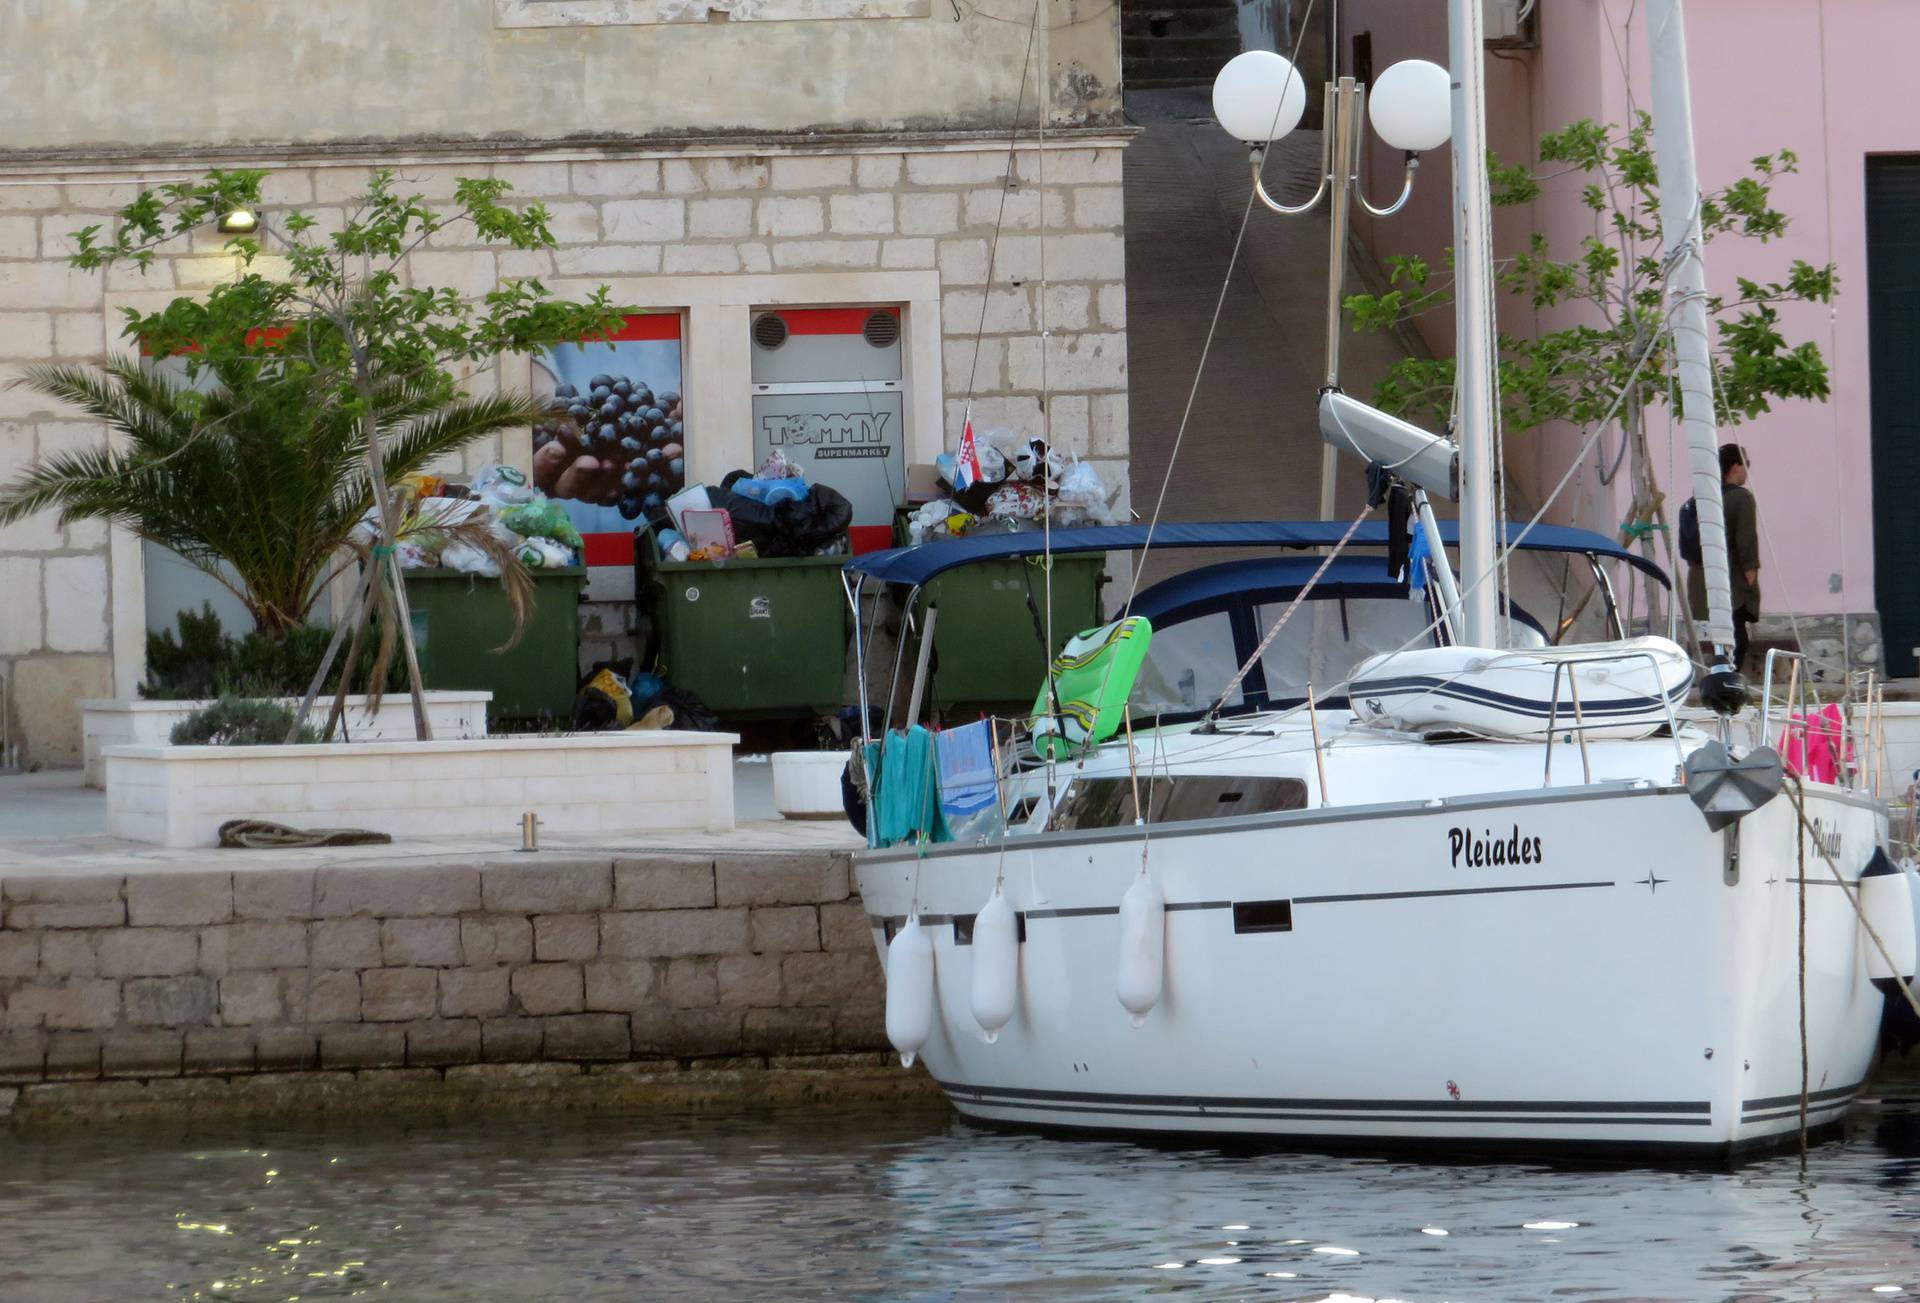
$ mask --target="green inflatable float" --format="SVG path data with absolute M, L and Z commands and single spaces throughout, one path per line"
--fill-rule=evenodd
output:
M 1123 722 L 1127 703 L 1151 642 L 1152 628 L 1148 618 L 1135 616 L 1079 633 L 1068 641 L 1052 665 L 1051 689 L 1043 682 L 1037 696 L 1030 725 L 1035 753 L 1059 761 L 1113 737 Z

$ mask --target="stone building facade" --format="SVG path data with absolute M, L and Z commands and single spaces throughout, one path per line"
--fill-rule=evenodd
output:
M 377 0 L 343 0 L 184 20 L 126 0 L 75 0 L 0 13 L 0 55 L 22 117 L 0 151 L 0 479 L 42 458 L 98 441 L 103 432 L 14 380 L 23 364 L 95 361 L 118 349 L 121 312 L 205 290 L 236 270 L 214 231 L 167 250 L 151 269 L 82 273 L 65 265 L 73 231 L 110 218 L 141 184 L 198 175 L 211 166 L 270 167 L 266 214 L 293 208 L 336 222 L 375 166 L 395 169 L 404 187 L 444 203 L 459 176 L 496 175 L 550 210 L 557 251 L 506 255 L 441 239 L 412 255 L 410 274 L 478 296 L 507 277 L 536 275 L 562 295 L 608 285 L 619 303 L 681 313 L 687 389 L 689 479 L 715 479 L 751 456 L 750 327 L 757 308 L 886 305 L 900 309 L 907 461 L 926 462 L 955 439 L 970 398 L 976 427 L 1042 432 L 1125 485 L 1128 418 L 1117 11 L 1098 4 L 1051 0 L 1021 12 L 922 0 L 745 0 L 707 5 L 625 0 L 423 0 L 399 24 Z M 6 739 L 23 765 L 73 765 L 79 758 L 78 699 L 132 694 L 144 671 L 150 554 L 122 530 L 40 517 L 0 530 L 0 677 L 6 688 Z M 590 582 L 602 651 L 616 644 L 631 575 L 609 566 Z M 531 458 L 527 435 L 471 448 L 466 465 Z M 474 376 L 474 388 L 529 383 L 525 360 Z M 114 94 L 76 99 L 64 86 L 113 84 Z

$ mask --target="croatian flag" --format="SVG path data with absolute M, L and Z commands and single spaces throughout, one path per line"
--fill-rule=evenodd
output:
M 982 473 L 977 453 L 975 438 L 970 417 L 965 420 L 962 436 L 955 459 L 955 468 L 953 486 L 955 492 L 962 492 L 981 480 Z

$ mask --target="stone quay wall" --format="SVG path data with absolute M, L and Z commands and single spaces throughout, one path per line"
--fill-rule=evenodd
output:
M 868 1053 L 885 1048 L 882 977 L 863 907 L 852 895 L 844 852 L 614 855 L 545 853 L 458 864 L 148 872 L 95 876 L 10 876 L 0 881 L 0 1096 L 33 1083 L 537 1063 L 750 1067 L 771 1057 Z

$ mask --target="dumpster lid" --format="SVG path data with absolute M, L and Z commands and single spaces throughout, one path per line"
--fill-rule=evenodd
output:
M 1049 542 L 1046 532 L 1034 531 L 969 536 L 856 556 L 845 569 L 887 583 L 920 586 L 950 569 L 983 561 L 1043 554 Z M 1349 527 L 1345 522 L 1313 521 L 1164 522 L 1151 530 L 1154 548 L 1240 547 L 1257 548 L 1310 548 L 1336 545 Z M 1660 566 L 1595 532 L 1564 526 L 1540 524 L 1532 527 L 1506 521 L 1501 532 L 1507 545 L 1525 550 L 1586 554 L 1624 561 L 1669 587 L 1669 580 Z M 1148 544 L 1149 526 L 1131 525 L 1053 529 L 1049 543 L 1054 554 L 1144 550 Z M 1388 545 L 1388 529 L 1385 521 L 1366 521 L 1359 526 L 1348 546 L 1383 548 Z M 1458 521 L 1438 521 L 1443 543 L 1458 543 Z

